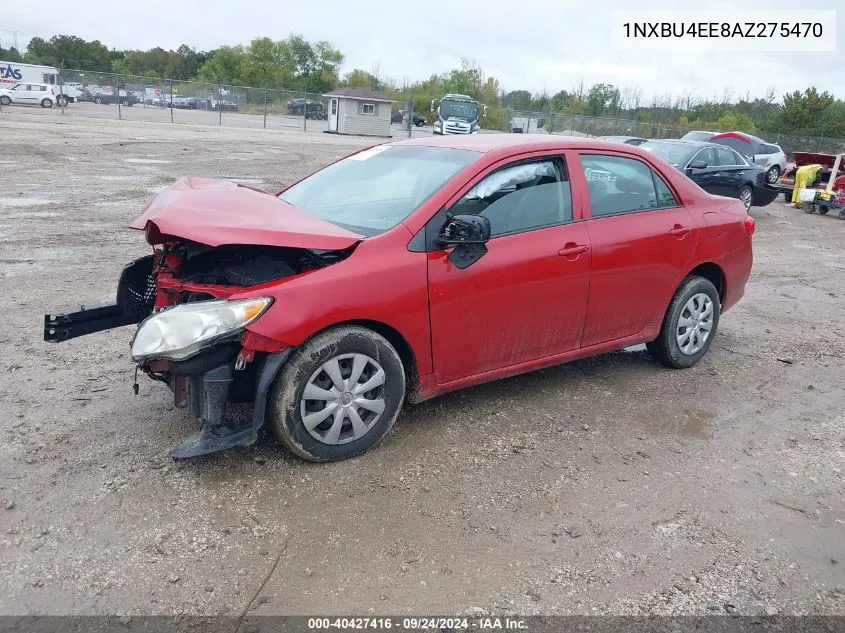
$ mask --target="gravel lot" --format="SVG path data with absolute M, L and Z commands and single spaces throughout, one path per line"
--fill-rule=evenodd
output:
M 173 409 L 167 388 L 144 378 L 139 395 L 133 396 L 128 327 L 54 346 L 42 341 L 42 316 L 53 309 L 112 299 L 122 264 L 147 252 L 142 234 L 125 226 L 161 189 L 183 174 L 231 178 L 273 190 L 369 140 L 303 132 L 92 119 L 42 110 L 7 109 L 0 116 L 0 306 L 6 320 L 0 334 L 0 614 L 301 614 L 350 613 L 639 614 L 810 613 L 845 614 L 845 264 L 845 223 L 832 216 L 804 215 L 777 202 L 752 212 L 758 222 L 753 277 L 743 301 L 726 315 L 709 357 L 690 371 L 669 371 L 640 351 L 623 351 L 456 393 L 406 409 L 391 435 L 374 452 L 347 462 L 319 466 L 293 458 L 268 437 L 252 448 L 174 464 L 168 452 L 196 426 L 185 412 Z

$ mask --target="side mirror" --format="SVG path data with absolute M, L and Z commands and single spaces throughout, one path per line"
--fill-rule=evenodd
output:
M 703 169 L 708 166 L 707 162 L 699 159 L 700 160 L 694 160 L 689 163 L 688 169 Z
M 488 241 L 491 235 L 491 227 L 489 219 L 484 216 L 467 214 L 454 216 L 445 223 L 438 236 L 437 241 L 442 244 L 447 245 L 474 244 L 482 244 Z
M 439 234 L 437 240 L 440 244 L 456 246 L 448 256 L 449 261 L 458 269 L 465 269 L 477 261 L 487 253 L 486 242 L 490 239 L 491 233 L 490 221 L 486 216 L 469 215 L 457 215 L 447 220 Z

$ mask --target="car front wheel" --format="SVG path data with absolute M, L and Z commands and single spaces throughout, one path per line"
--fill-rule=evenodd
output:
M 269 415 L 278 438 L 295 454 L 309 461 L 323 462 L 343 460 L 359 455 L 375 447 L 391 429 L 398 416 L 405 398 L 406 382 L 404 369 L 398 353 L 384 337 L 369 329 L 355 326 L 340 326 L 316 335 L 295 352 L 283 368 L 272 387 Z
M 651 355 L 662 364 L 674 368 L 687 368 L 696 364 L 707 352 L 716 334 L 719 322 L 721 307 L 719 296 L 715 286 L 707 279 L 697 276 L 689 276 L 681 285 L 676 292 L 666 312 L 660 333 L 655 340 L 647 344 L 647 348 Z
M 0 96 L 0 105 L 7 106 L 11 104 L 11 99 L 7 96 L 3 95 L 5 96 Z

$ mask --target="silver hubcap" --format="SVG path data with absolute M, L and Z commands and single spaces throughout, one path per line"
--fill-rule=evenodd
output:
M 676 331 L 676 337 L 680 350 L 687 355 L 694 355 L 702 349 L 712 332 L 714 313 L 714 306 L 709 296 L 703 293 L 698 293 L 691 297 L 684 305 L 679 318 Z
M 777 168 L 773 167 L 767 173 L 767 179 L 769 183 L 773 183 L 777 181 L 778 173 Z
M 752 199 L 752 192 L 747 189 L 743 189 L 740 194 L 740 198 L 747 210 L 750 208 Z
M 377 423 L 385 409 L 384 393 L 385 373 L 375 360 L 364 354 L 343 354 L 326 361 L 311 376 L 304 390 L 300 404 L 300 412 L 304 424 L 309 433 L 320 442 L 331 445 L 344 444 L 361 438 Z

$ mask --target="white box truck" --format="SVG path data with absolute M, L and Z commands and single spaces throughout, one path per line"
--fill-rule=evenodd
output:
M 56 85 L 69 102 L 77 100 L 81 95 L 80 90 L 65 83 L 61 77 L 59 72 L 55 67 L 5 61 L 0 60 L 0 86 L 7 88 L 17 83 L 30 83 Z

